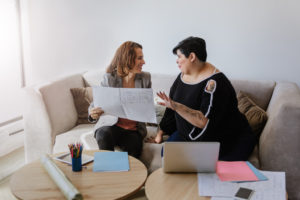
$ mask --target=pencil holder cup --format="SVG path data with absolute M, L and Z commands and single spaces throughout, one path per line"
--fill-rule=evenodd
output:
M 82 165 L 81 156 L 77 157 L 79 158 L 72 158 L 72 171 L 77 172 L 82 170 Z

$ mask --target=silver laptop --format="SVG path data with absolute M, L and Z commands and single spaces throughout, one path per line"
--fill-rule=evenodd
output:
M 164 155 L 162 159 L 163 165 L 163 171 L 166 172 L 215 172 L 219 154 L 220 142 L 164 142 Z

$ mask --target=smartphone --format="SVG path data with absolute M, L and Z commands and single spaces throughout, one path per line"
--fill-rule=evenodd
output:
M 249 200 L 254 192 L 254 190 L 247 188 L 240 187 L 234 197 L 236 198 L 234 199 L 243 200 Z

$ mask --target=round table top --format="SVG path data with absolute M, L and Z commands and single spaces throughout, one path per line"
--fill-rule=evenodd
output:
M 145 185 L 145 189 L 146 195 L 149 200 L 166 200 L 183 199 L 190 200 L 188 199 L 209 200 L 211 197 L 200 197 L 198 193 L 197 173 L 164 173 L 162 169 L 163 168 L 159 168 L 150 175 L 147 180 Z
M 93 162 L 86 164 L 86 168 L 83 167 L 81 172 L 73 172 L 72 167 L 67 164 L 54 160 L 57 165 L 70 180 L 73 184 L 83 196 L 84 199 L 124 199 L 138 191 L 143 185 L 147 177 L 147 169 L 140 161 L 129 155 L 129 160 L 130 170 L 125 172 L 93 172 Z M 63 194 L 45 170 L 39 160 L 37 160 L 24 166 L 13 174 L 10 181 L 10 187 L 12 192 L 17 198 L 29 200 L 34 199 L 64 199 Z M 85 154 L 92 155 L 98 151 L 84 151 Z

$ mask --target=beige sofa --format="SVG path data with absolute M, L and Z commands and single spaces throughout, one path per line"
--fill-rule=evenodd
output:
M 25 139 L 25 158 L 27 163 L 39 158 L 43 153 L 55 153 L 68 151 L 67 145 L 68 143 L 80 141 L 84 143 L 85 149 L 97 149 L 97 145 L 93 137 L 93 124 L 84 124 L 76 126 L 77 114 L 70 88 L 84 87 L 88 86 L 99 85 L 104 72 L 100 70 L 71 75 L 63 78 L 42 84 L 25 88 L 25 97 L 26 105 L 24 111 Z M 300 192 L 297 187 L 300 183 L 300 151 L 300 91 L 296 84 L 292 83 L 277 83 L 273 81 L 263 81 L 231 80 L 237 92 L 241 90 L 245 92 L 262 108 L 268 113 L 268 120 L 262 133 L 257 147 L 249 160 L 262 170 L 282 171 L 286 171 L 287 189 L 290 199 L 300 199 Z M 161 166 L 160 152 L 161 144 L 146 144 L 145 142 L 141 159 L 150 173 Z M 168 93 L 171 85 L 175 79 L 177 75 L 152 74 L 152 84 L 154 91 L 162 90 Z M 147 127 L 148 131 L 148 136 L 154 135 L 156 131 L 156 127 Z

